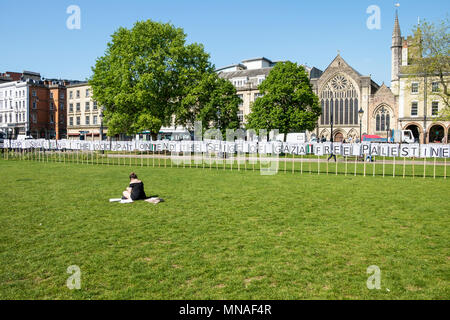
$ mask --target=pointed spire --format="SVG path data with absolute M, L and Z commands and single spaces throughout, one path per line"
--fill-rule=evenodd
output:
M 396 15 L 395 19 L 394 28 L 392 36 L 392 46 L 401 46 L 402 44 L 401 32 L 400 27 L 398 16 L 398 12 L 396 9 Z

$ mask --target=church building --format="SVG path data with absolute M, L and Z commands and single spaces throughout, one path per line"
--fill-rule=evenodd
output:
M 390 139 L 392 130 L 411 130 L 416 141 L 420 143 L 448 143 L 450 139 L 450 121 L 438 121 L 440 112 L 446 106 L 440 94 L 442 86 L 437 75 L 416 75 L 411 71 L 418 58 L 422 58 L 422 51 L 420 45 L 420 34 L 404 38 L 401 34 L 398 14 L 396 14 L 391 47 L 391 86 L 377 84 L 369 75 L 363 75 L 355 70 L 339 53 L 323 72 L 319 69 L 306 67 L 313 89 L 319 98 L 322 111 L 315 130 L 307 132 L 308 138 L 324 138 L 338 142 L 344 141 L 351 142 L 359 141 L 360 137 L 367 134 Z M 238 115 L 242 125 L 245 125 L 245 118 L 251 111 L 251 104 L 261 95 L 258 90 L 258 86 L 266 77 L 276 63 L 266 58 L 244 60 L 242 63 L 222 68 L 217 70 L 220 77 L 227 79 L 235 85 L 238 95 L 243 101 Z M 450 75 L 447 71 L 444 77 L 448 83 Z

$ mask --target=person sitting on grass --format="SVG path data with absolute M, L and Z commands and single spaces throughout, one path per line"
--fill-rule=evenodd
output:
M 144 186 L 143 182 L 138 179 L 137 175 L 133 172 L 129 175 L 130 180 L 130 184 L 128 188 L 123 192 L 123 198 L 127 200 L 133 200 L 131 201 L 141 200 L 145 200 L 148 198 L 147 197 L 144 190 Z
M 123 200 L 127 201 L 125 203 L 133 202 L 134 201 L 139 200 L 143 200 L 149 203 L 157 204 L 164 201 L 163 199 L 159 198 L 156 196 L 151 198 L 147 198 L 147 197 L 144 190 L 144 186 L 143 182 L 138 179 L 137 175 L 133 172 L 129 175 L 130 181 L 130 185 L 123 193 L 122 201 Z

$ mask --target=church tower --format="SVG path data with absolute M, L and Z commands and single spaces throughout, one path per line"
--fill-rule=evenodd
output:
M 396 14 L 394 28 L 392 36 L 392 40 L 391 53 L 392 53 L 391 60 L 391 87 L 396 94 L 398 86 L 398 82 L 399 78 L 400 68 L 402 64 L 402 39 L 400 27 L 398 17 L 398 11 Z

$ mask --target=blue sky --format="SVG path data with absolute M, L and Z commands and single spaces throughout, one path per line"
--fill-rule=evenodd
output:
M 183 28 L 188 37 L 188 42 L 202 42 L 216 67 L 239 62 L 245 59 L 262 56 L 275 60 L 288 60 L 317 67 L 324 70 L 340 50 L 342 57 L 363 75 L 371 75 L 377 83 L 390 82 L 390 45 L 395 13 L 394 3 L 400 2 L 399 15 L 402 34 L 409 33 L 419 18 L 434 21 L 444 18 L 449 11 L 450 0 L 340 0 L 320 0 L 312 1 L 298 0 L 260 1 L 250 0 L 243 1 L 227 0 L 167 0 L 163 1 L 147 0 L 69 0 L 50 0 L 34 1 L 0 0 L 0 72 L 29 70 L 39 72 L 45 77 L 83 80 L 91 75 L 91 69 L 97 57 L 103 55 L 111 34 L 120 26 L 131 28 L 135 21 L 150 19 L 170 23 Z M 69 5 L 78 5 L 81 9 L 81 30 L 69 30 L 66 26 L 67 15 L 66 10 Z M 365 26 L 369 15 L 365 11 L 372 4 L 381 8 L 381 30 L 370 30 Z

